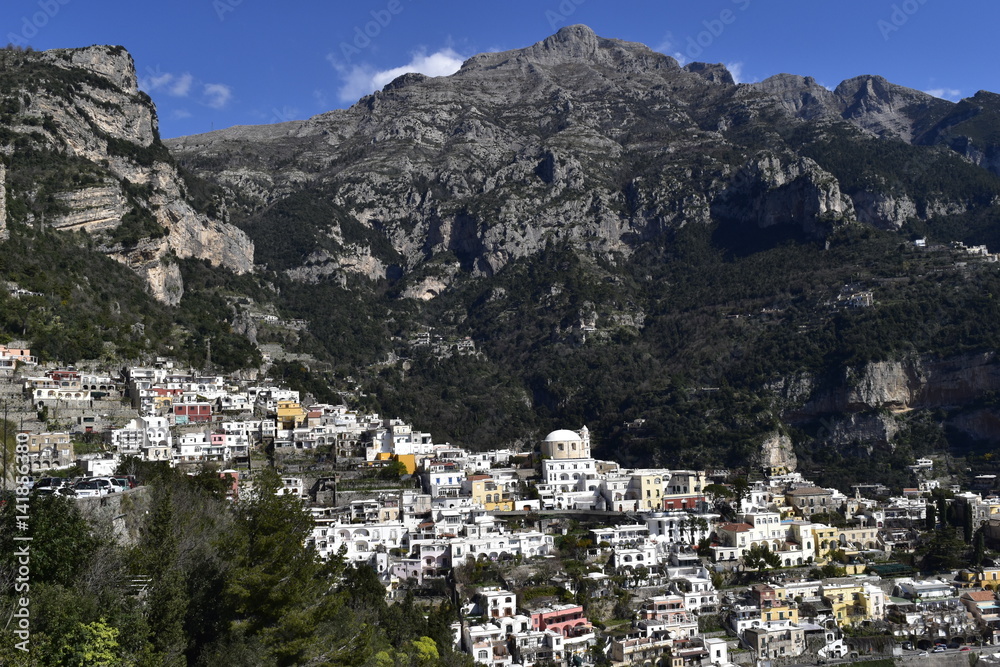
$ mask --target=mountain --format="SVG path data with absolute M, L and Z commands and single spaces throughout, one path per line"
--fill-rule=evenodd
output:
M 270 126 L 240 127 L 148 144 L 177 183 L 181 206 L 200 207 L 239 248 L 253 247 L 253 266 L 203 254 L 217 265 L 175 260 L 187 287 L 175 310 L 162 311 L 187 333 L 174 341 L 195 361 L 198 348 L 227 339 L 231 366 L 252 362 L 251 339 L 278 359 L 277 374 L 330 401 L 343 397 L 368 409 L 408 419 L 442 439 L 473 447 L 525 443 L 553 428 L 588 424 L 598 452 L 631 464 L 746 467 L 789 458 L 788 442 L 800 464 L 824 483 L 845 485 L 860 474 L 899 486 L 911 485 L 905 466 L 917 455 L 949 451 L 989 471 L 988 452 L 1000 438 L 999 386 L 1000 278 L 988 249 L 999 249 L 996 96 L 986 92 L 953 104 L 866 74 L 828 90 L 809 78 L 784 74 L 753 84 L 737 84 L 722 65 L 677 62 L 640 44 L 598 37 L 586 26 L 571 26 L 526 49 L 474 56 L 449 78 L 405 74 L 348 109 Z M 252 325 L 246 304 L 295 325 Z M 158 210 L 133 193 L 138 211 L 152 215 L 175 202 L 164 193 Z M 158 232 L 148 221 L 132 234 L 142 246 Z M 22 237 L 32 233 L 24 212 L 8 216 Z M 53 219 L 34 196 L 30 220 Z M 107 232 L 93 229 L 97 250 L 112 248 Z M 8 195 L 8 211 L 24 211 L 24 195 Z M 143 139 L 118 144 L 104 143 L 140 153 Z M 226 319 L 209 332 L 215 311 Z
M 203 259 L 241 274 L 253 270 L 253 244 L 243 232 L 225 222 L 209 201 L 198 210 L 189 195 L 192 185 L 185 180 L 159 138 L 155 108 L 147 95 L 138 89 L 133 59 L 122 47 L 93 46 L 88 48 L 31 52 L 9 49 L 0 52 L 0 78 L 3 100 L 0 115 L 0 144 L 9 163 L 3 183 L 11 182 L 6 194 L 11 203 L 3 222 L 99 235 L 103 252 L 133 269 L 146 280 L 153 295 L 164 303 L 177 304 L 183 293 L 181 274 L 172 257 Z
M 182 164 L 243 196 L 251 234 L 286 196 L 307 190 L 333 207 L 336 219 L 356 222 L 390 242 L 385 253 L 362 243 L 337 254 L 318 247 L 301 258 L 262 256 L 264 264 L 315 278 L 337 272 L 361 272 L 373 278 L 389 276 L 395 262 L 408 274 L 444 252 L 453 252 L 462 271 L 492 276 L 513 259 L 533 255 L 549 240 L 566 240 L 604 256 L 630 253 L 638 246 L 688 222 L 727 219 L 739 225 L 794 226 L 821 236 L 834 225 L 857 220 L 883 228 L 898 228 L 910 214 L 923 219 L 975 209 L 967 189 L 946 186 L 927 192 L 912 172 L 930 161 L 938 171 L 953 170 L 987 187 L 989 203 L 997 185 L 953 152 L 930 150 L 938 145 L 956 146 L 988 163 L 994 146 L 961 131 L 973 121 L 956 122 L 957 105 L 868 76 L 851 79 L 830 92 L 808 78 L 780 75 L 758 84 L 736 85 L 723 66 L 695 63 L 686 67 L 642 45 L 598 37 L 586 26 L 572 26 L 527 49 L 474 56 L 454 76 L 433 78 L 408 73 L 350 108 L 302 121 L 262 127 L 239 127 L 166 142 Z M 900 162 L 878 165 L 889 173 L 847 174 L 838 161 L 823 159 L 834 142 L 849 161 L 875 150 L 898 152 Z M 407 295 L 430 298 L 452 279 L 450 265 L 408 283 Z
M 120 46 L 94 46 L 39 52 L 9 47 L 0 51 L 0 341 L 25 340 L 45 361 L 99 359 L 111 364 L 169 354 L 190 363 L 203 363 L 212 344 L 219 366 L 236 370 L 261 358 L 249 339 L 233 329 L 240 328 L 241 315 L 218 287 L 218 275 L 252 293 L 256 290 L 252 240 L 228 222 L 221 190 L 180 169 L 158 137 L 156 110 L 149 97 L 138 90 L 132 57 Z

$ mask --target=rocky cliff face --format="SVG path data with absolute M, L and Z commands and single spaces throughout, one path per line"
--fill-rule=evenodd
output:
M 952 407 L 969 403 L 991 392 L 1000 390 L 1000 362 L 993 353 L 977 353 L 942 359 L 912 357 L 897 361 L 873 362 L 858 368 L 846 368 L 840 380 L 825 387 L 815 382 L 810 383 L 811 390 L 799 414 L 813 416 L 832 413 L 871 410 L 897 410 Z
M 791 438 L 787 435 L 775 432 L 765 438 L 761 446 L 760 460 L 761 468 L 783 470 L 787 472 L 795 471 L 798 463 L 795 455 Z
M 790 423 L 819 422 L 818 442 L 840 448 L 856 443 L 866 447 L 883 445 L 891 441 L 899 429 L 891 414 L 903 415 L 913 410 L 958 410 L 952 424 L 976 438 L 994 440 L 1000 432 L 995 426 L 1000 416 L 991 408 L 976 409 L 969 413 L 963 412 L 964 406 L 975 405 L 985 397 L 1000 390 L 1000 361 L 993 352 L 963 355 L 942 359 L 913 355 L 903 360 L 874 362 L 844 370 L 840 378 L 824 383 L 815 378 L 806 377 L 771 388 L 787 407 L 782 417 Z
M 832 223 L 855 220 L 854 204 L 851 198 L 841 192 L 837 179 L 809 158 L 782 158 L 768 153 L 752 158 L 736 176 L 731 185 L 718 196 L 711 211 L 720 218 L 735 219 L 744 224 L 751 223 L 762 229 L 778 225 L 799 225 L 805 233 L 812 236 L 823 236 Z
M 44 221 L 53 228 L 82 230 L 89 233 L 112 232 L 131 210 L 143 211 L 168 233 L 157 241 L 144 242 L 135 247 L 108 245 L 110 255 L 134 268 L 147 279 L 151 292 L 159 299 L 175 304 L 181 292 L 177 267 L 169 268 L 169 256 L 199 258 L 241 274 L 253 270 L 253 245 L 248 237 L 234 226 L 195 211 L 185 198 L 183 182 L 171 157 L 159 141 L 155 110 L 147 95 L 139 91 L 132 58 L 122 47 L 94 46 L 89 48 L 29 53 L 5 52 L 0 77 L 10 78 L 13 90 L 25 100 L 8 129 L 29 139 L 36 148 L 52 150 L 92 165 L 94 171 L 103 175 L 96 184 L 80 186 L 69 182 L 54 195 L 64 213 Z M 20 79 L 16 67 L 33 69 L 51 78 L 47 85 L 33 79 Z M 13 146 L 0 149 L 9 154 Z M 23 193 L 29 200 L 34 193 Z
M 598 37 L 586 26 L 571 26 L 528 48 L 471 57 L 454 76 L 433 78 L 408 73 L 348 109 L 280 125 L 235 128 L 167 141 L 170 150 L 191 169 L 257 201 L 243 213 L 266 225 L 268 204 L 307 187 L 314 189 L 366 227 L 383 235 L 410 271 L 444 252 L 456 255 L 465 274 L 493 275 L 514 259 L 535 254 L 550 241 L 567 240 L 584 251 L 609 258 L 633 253 L 637 247 L 684 225 L 724 220 L 757 227 L 788 226 L 821 236 L 839 223 L 857 221 L 892 229 L 913 217 L 929 217 L 970 207 L 964 200 L 917 207 L 909 195 L 878 186 L 847 193 L 832 170 L 801 154 L 797 141 L 786 141 L 784 134 L 804 124 L 848 123 L 859 138 L 882 136 L 913 142 L 956 105 L 870 76 L 850 79 L 831 92 L 809 78 L 782 74 L 757 84 L 737 85 L 722 65 L 691 64 L 685 67 L 643 45 Z M 361 271 L 377 275 L 391 263 L 386 256 Z M 403 293 L 425 299 L 433 291 L 410 285 Z M 304 280 L 316 279 L 312 264 L 295 273 Z M 446 286 L 454 278 L 444 274 L 434 280 Z M 324 261 L 327 268 L 338 272 L 337 261 Z

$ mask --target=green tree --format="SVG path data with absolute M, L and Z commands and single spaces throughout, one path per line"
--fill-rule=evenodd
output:
M 32 538 L 31 551 L 32 584 L 50 583 L 68 587 L 74 583 L 81 571 L 95 554 L 98 544 L 89 524 L 82 516 L 77 505 L 65 497 L 53 495 L 44 496 L 32 495 L 26 500 L 30 503 L 29 524 Z M 16 507 L 14 502 L 6 502 L 0 509 L 0 563 L 12 568 L 15 546 L 14 537 L 22 533 L 16 529 Z
M 225 596 L 234 620 L 234 630 L 239 634 L 258 637 L 274 651 L 279 664 L 292 664 L 302 656 L 316 628 L 315 619 L 309 617 L 321 610 L 310 605 L 316 594 L 317 578 L 321 570 L 312 550 L 304 546 L 314 524 L 297 498 L 276 493 L 281 486 L 280 477 L 272 469 L 264 469 L 254 478 L 252 492 L 244 494 L 233 508 L 234 530 L 223 550 L 232 568 L 226 582 Z
M 750 485 L 746 477 L 740 476 L 733 483 L 734 496 L 737 514 L 738 513 L 742 512 L 743 501 L 749 497 Z
M 763 546 L 758 545 L 750 547 L 744 554 L 742 558 L 744 567 L 750 570 L 755 570 L 761 575 L 766 569 L 780 567 L 781 563 L 780 557 L 777 553 L 770 550 Z
M 184 653 L 187 646 L 185 623 L 189 601 L 185 584 L 185 578 L 178 562 L 178 527 L 174 520 L 172 485 L 160 483 L 153 487 L 153 497 L 151 513 L 142 533 L 136 559 L 140 575 L 150 577 L 147 607 L 147 618 L 152 646 L 157 655 L 157 661 L 164 666 L 184 667 L 187 663 Z
M 69 667 L 117 667 L 124 664 L 121 655 L 121 649 L 118 639 L 120 633 L 118 629 L 109 625 L 103 619 L 87 624 L 79 624 L 73 633 L 63 639 L 61 654 L 59 658 L 59 665 Z
M 982 564 L 985 558 L 985 538 L 983 530 L 980 529 L 976 531 L 973 542 L 973 552 L 971 558 L 971 564 L 974 566 L 978 566 Z

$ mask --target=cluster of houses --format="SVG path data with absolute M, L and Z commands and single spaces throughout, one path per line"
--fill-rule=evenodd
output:
M 632 620 L 607 636 L 586 616 L 585 605 L 550 599 L 520 599 L 516 586 L 490 586 L 475 590 L 454 630 L 456 643 L 482 665 L 529 667 L 541 661 L 581 664 L 598 645 L 614 664 L 647 664 L 668 657 L 674 667 L 788 659 L 804 655 L 843 660 L 864 652 L 847 629 L 877 626 L 901 642 L 992 643 L 1000 627 L 1000 568 L 963 570 L 941 579 L 921 580 L 911 568 L 887 560 L 894 551 L 911 552 L 925 524 L 930 482 L 885 500 L 885 488 L 860 483 L 848 494 L 818 486 L 789 469 L 769 469 L 761 481 L 729 486 L 729 472 L 631 467 L 593 457 L 588 429 L 552 431 L 528 453 L 504 449 L 476 453 L 435 440 L 402 421 L 325 404 L 305 405 L 296 391 L 175 368 L 169 362 L 124 370 L 118 378 L 60 368 L 35 374 L 30 350 L 0 348 L 0 359 L 15 358 L 24 373 L 20 386 L 35 408 L 78 405 L 76 432 L 21 432 L 16 437 L 28 445 L 38 470 L 78 463 L 92 474 L 107 474 L 125 455 L 182 466 L 211 462 L 234 468 L 258 445 L 267 444 L 277 451 L 321 453 L 336 465 L 308 478 L 286 474 L 280 492 L 303 499 L 315 521 L 309 540 L 318 556 L 371 565 L 390 592 L 414 587 L 443 589 L 457 567 L 478 563 L 525 565 L 552 563 L 570 543 L 588 567 L 582 578 L 561 578 L 560 587 L 595 599 L 630 592 Z M 103 432 L 112 454 L 74 458 L 73 437 L 95 429 L 91 403 L 129 402 L 133 415 L 121 426 Z M 987 530 L 1000 523 L 1000 498 L 955 488 L 954 504 Z M 766 582 L 743 589 L 716 589 L 721 573 L 759 568 L 761 552 L 780 567 Z M 933 460 L 916 461 L 914 474 L 930 476 Z M 824 565 L 836 566 L 835 576 L 819 578 Z M 236 495 L 241 482 L 238 473 L 228 471 Z M 390 466 L 394 475 L 371 475 Z

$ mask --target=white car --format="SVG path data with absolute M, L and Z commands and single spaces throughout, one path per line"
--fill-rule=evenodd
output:
M 111 481 L 107 478 L 87 478 L 77 482 L 73 488 L 76 492 L 76 497 L 80 498 L 87 497 L 100 497 L 116 492 L 115 488 Z

